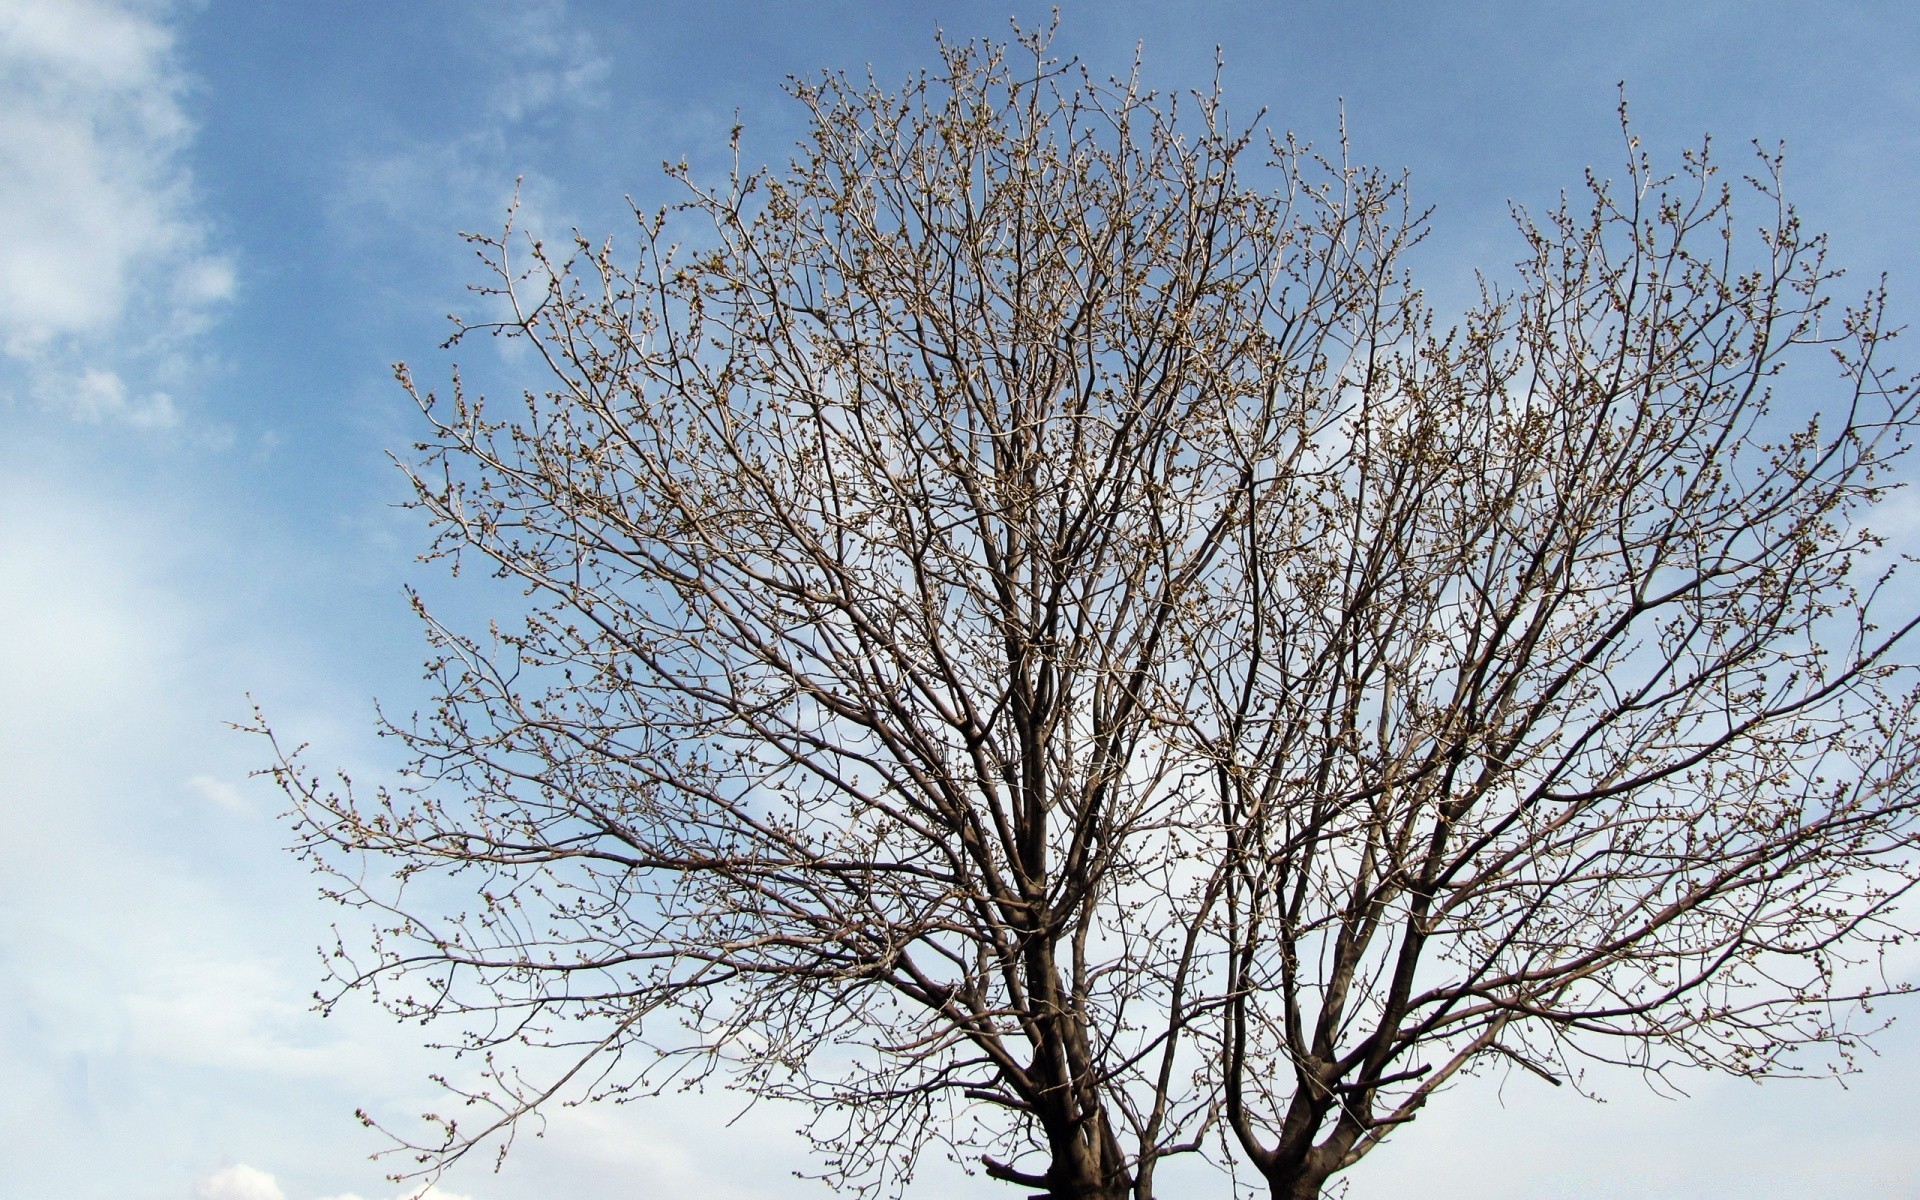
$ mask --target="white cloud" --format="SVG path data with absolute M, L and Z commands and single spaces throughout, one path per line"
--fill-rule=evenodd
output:
M 159 391 L 138 399 L 128 397 L 126 384 L 117 372 L 95 368 L 81 368 L 77 378 L 64 378 L 62 390 L 54 391 L 43 385 L 41 394 L 61 400 L 58 406 L 66 408 L 77 420 L 94 424 L 115 420 L 141 428 L 165 428 L 176 424 L 178 415 L 170 396 Z
M 493 228 L 504 216 L 509 201 L 518 197 L 517 227 L 534 234 L 567 228 L 567 221 L 549 221 L 540 197 L 550 200 L 554 185 L 509 154 L 506 135 L 517 126 L 597 108 L 605 102 L 610 63 L 586 27 L 569 13 L 566 0 L 514 0 L 477 6 L 469 17 L 494 83 L 469 126 L 439 138 L 363 155 L 350 164 L 333 199 L 342 232 L 355 236 L 402 236 L 409 242 L 454 248 L 463 267 L 468 257 L 450 234 L 455 228 Z
M 204 1200 L 287 1200 L 274 1175 L 244 1164 L 237 1164 L 218 1171 L 202 1180 L 197 1187 L 197 1195 Z M 428 1185 L 424 1189 L 414 1188 L 401 1191 L 393 1200 L 474 1200 L 472 1196 L 446 1191 L 435 1185 Z M 320 1200 L 364 1200 L 356 1193 L 340 1193 Z
M 196 1189 L 199 1196 L 206 1200 L 287 1200 L 272 1174 L 244 1164 L 237 1164 L 218 1171 L 201 1182 Z
M 222 724 L 246 714 L 245 687 L 292 688 L 326 714 L 365 711 L 343 702 L 282 629 L 260 630 L 244 578 L 220 567 L 218 518 L 207 509 L 117 495 L 112 482 L 19 465 L 0 479 L 0 525 L 10 536 L 0 560 L 0 816 L 9 834 L 0 845 L 0 1069 L 18 1085 L 0 1097 L 0 1122 L 17 1134 L 0 1196 L 153 1196 L 259 1200 L 353 1191 L 382 1200 L 394 1194 L 364 1157 L 380 1144 L 352 1118 L 356 1105 L 414 1113 L 431 1093 L 417 1034 L 363 1003 L 322 1022 L 309 1007 L 331 911 L 318 908 L 306 871 L 286 853 L 267 784 L 244 779 L 265 752 Z M 252 555 L 240 569 L 273 572 L 281 560 Z M 71 1148 L 105 1144 L 124 1151 L 102 1159 Z M 238 802 L 260 819 L 238 820 L 227 810 Z
M 7 0 L 0 13 L 0 185 L 0 348 L 12 367 L 0 381 L 8 391 L 86 421 L 164 428 L 178 419 L 168 395 L 125 380 L 136 368 L 143 378 L 172 370 L 234 288 L 233 265 L 211 247 L 182 159 L 194 132 L 182 102 L 189 83 L 175 60 L 164 4 L 137 0 Z
M 564 0 L 522 0 L 490 11 L 483 19 L 491 42 L 501 48 L 505 69 L 492 99 L 498 114 L 509 121 L 517 121 L 555 107 L 589 107 L 601 104 L 611 64 L 585 29 L 575 27 L 568 17 Z
M 221 809 L 241 815 L 251 814 L 253 810 L 235 785 L 210 775 L 200 774 L 187 779 L 187 785 L 202 797 Z
M 474 1200 L 471 1196 L 446 1191 L 434 1186 L 428 1186 L 425 1191 L 410 1190 L 400 1193 L 394 1200 Z M 355 1193 L 346 1193 L 337 1196 L 321 1198 L 323 1200 L 364 1200 Z

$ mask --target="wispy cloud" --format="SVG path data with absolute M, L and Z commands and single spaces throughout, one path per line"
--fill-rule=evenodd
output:
M 194 130 L 182 102 L 189 84 L 176 59 L 167 5 L 159 0 L 8 0 L 0 15 L 0 193 L 0 221 L 9 234 L 0 244 L 0 392 L 68 413 L 78 420 L 163 428 L 178 421 L 177 407 L 161 386 L 181 373 L 195 341 L 234 290 L 234 265 L 214 248 L 184 161 Z
M 503 70 L 492 99 L 496 114 L 507 121 L 519 121 L 559 107 L 597 107 L 604 102 L 610 62 L 586 30 L 570 18 L 564 0 L 524 0 L 487 10 L 481 21 L 491 43 L 497 47 Z
M 219 808 L 235 814 L 251 815 L 253 811 L 238 787 L 231 783 L 206 774 L 197 774 L 188 779 L 188 787 Z
M 200 1182 L 196 1190 L 202 1200 L 287 1200 L 272 1174 L 244 1164 L 236 1164 L 217 1171 Z
M 431 1185 L 425 1191 L 411 1190 L 400 1193 L 394 1200 L 474 1200 L 470 1196 L 446 1191 Z M 358 1194 L 347 1193 L 338 1196 L 321 1198 L 323 1200 L 363 1200 Z
M 337 1159 L 295 1200 L 366 1185 L 372 1171 L 330 1148 L 353 1135 L 352 1104 L 419 1084 L 396 1033 L 371 1009 L 319 1023 L 309 1009 L 325 918 L 303 919 L 309 886 L 273 823 L 238 812 L 270 813 L 244 775 L 260 754 L 224 729 L 220 718 L 245 714 L 241 682 L 270 680 L 282 654 L 297 662 L 301 651 L 251 636 L 248 623 L 227 619 L 243 581 L 209 572 L 208 546 L 189 531 L 208 525 L 203 510 L 172 503 L 134 509 L 95 482 L 19 464 L 0 481 L 0 527 L 11 531 L 0 565 L 0 681 L 0 780 L 0 818 L 9 834 L 0 847 L 0 1070 L 21 1084 L 0 1110 L 22 1151 L 9 1161 L 4 1195 L 161 1194 L 153 1180 L 140 1180 L 164 1147 L 172 1162 L 211 1166 L 237 1151 Z M 232 1171 L 205 1181 L 220 1200 L 275 1200 L 252 1176 Z M 145 1146 L 114 1162 L 81 1160 L 48 1148 L 82 1143 Z M 166 1195 L 192 1195 L 182 1168 Z M 318 679 L 304 690 L 329 695 Z
M 605 105 L 611 61 L 564 0 L 518 0 L 473 6 L 467 13 L 468 35 L 482 48 L 477 58 L 494 81 L 463 124 L 392 144 L 365 147 L 350 155 L 332 200 L 334 221 L 342 236 L 357 243 L 385 239 L 412 250 L 427 246 L 464 270 L 468 257 L 452 236 L 459 229 L 493 229 L 504 216 L 509 202 L 518 199 L 518 226 L 532 232 L 568 228 L 565 215 L 555 210 L 561 188 L 517 156 L 509 143 L 530 126 L 580 119 Z M 447 294 L 447 280 L 435 279 L 424 288 L 438 309 Z
M 196 1190 L 201 1200 L 288 1200 L 274 1175 L 246 1164 L 236 1164 L 212 1173 L 199 1183 Z M 433 1185 L 422 1190 L 417 1188 L 401 1192 L 395 1200 L 473 1200 L 472 1197 L 446 1191 Z M 344 1193 L 321 1200 L 363 1200 L 358 1194 Z

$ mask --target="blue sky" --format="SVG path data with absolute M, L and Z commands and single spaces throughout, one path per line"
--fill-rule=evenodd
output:
M 1037 23 L 1045 6 L 965 3 L 590 3 L 585 0 L 248 0 L 0 0 L 0 819 L 0 1124 L 10 1136 L 0 1196 L 116 1200 L 391 1198 L 353 1108 L 402 1117 L 432 1102 L 417 1034 L 357 1008 L 322 1021 L 307 1008 L 331 914 L 288 854 L 273 795 L 246 777 L 264 751 L 221 724 L 247 715 L 249 693 L 326 761 L 375 775 L 392 756 L 370 733 L 374 695 L 404 709 L 418 695 L 420 646 L 402 594 L 422 545 L 386 455 L 412 440 L 411 408 L 389 377 L 395 359 L 444 377 L 445 313 L 463 305 L 469 258 L 457 231 L 496 229 L 518 178 L 527 221 L 553 231 L 617 232 L 629 193 L 648 206 L 666 198 L 662 159 L 716 169 L 737 113 L 751 160 L 781 160 L 800 128 L 780 80 L 829 67 L 894 79 L 931 61 L 932 34 L 1004 36 L 1010 8 Z M 1620 161 L 1615 85 L 1624 81 L 1644 141 L 1669 156 L 1711 131 L 1731 161 L 1749 138 L 1788 143 L 1790 192 L 1862 287 L 1886 270 L 1900 315 L 1919 313 L 1920 11 L 1905 3 L 1286 2 L 1106 3 L 1066 3 L 1056 48 L 1118 72 L 1144 41 L 1148 79 L 1173 88 L 1204 82 L 1219 44 L 1232 109 L 1327 143 L 1343 102 L 1357 158 L 1411 171 L 1416 197 L 1437 208 L 1420 264 L 1441 301 L 1517 256 L 1507 201 L 1539 206 Z M 1851 1088 L 1682 1079 L 1691 1099 L 1655 1098 L 1635 1078 L 1595 1076 L 1600 1106 L 1523 1077 L 1460 1087 L 1354 1174 L 1353 1196 L 1508 1197 L 1920 1197 L 1920 1011 L 1909 1012 Z M 495 1176 L 481 1164 L 443 1182 L 446 1197 L 806 1196 L 789 1113 L 735 1113 L 718 1097 L 627 1110 L 562 1113 Z M 957 1175 L 925 1177 L 916 1196 L 1011 1194 Z

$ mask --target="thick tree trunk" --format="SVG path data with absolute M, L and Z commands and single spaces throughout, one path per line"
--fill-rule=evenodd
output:
M 1097 1116 L 1089 1122 L 1095 1128 L 1090 1138 L 1081 1129 L 1063 1133 L 1052 1139 L 1052 1160 L 1044 1174 L 1028 1173 L 988 1157 L 983 1160 L 988 1177 L 1037 1190 L 1028 1200 L 1133 1200 L 1135 1193 L 1133 1176 L 1126 1168 L 1122 1148 L 1104 1119 Z
M 1056 1148 L 1054 1164 L 1047 1177 L 1046 1200 L 1128 1200 L 1132 1193 L 1132 1177 L 1124 1168 L 1119 1146 L 1103 1119 L 1096 1118 L 1094 1136 L 1085 1143 Z
M 1271 1200 L 1320 1200 L 1322 1189 L 1330 1175 L 1304 1168 L 1294 1172 L 1275 1172 L 1266 1176 Z
M 1265 1173 L 1272 1200 L 1320 1200 L 1324 1184 L 1336 1172 L 1336 1160 L 1324 1145 L 1309 1150 L 1303 1160 L 1286 1165 L 1275 1163 Z
M 1308 1174 L 1302 1174 L 1291 1181 L 1273 1184 L 1271 1191 L 1274 1200 L 1320 1200 L 1325 1177 Z

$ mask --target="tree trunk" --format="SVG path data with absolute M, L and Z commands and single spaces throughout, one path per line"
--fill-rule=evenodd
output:
M 1302 1159 L 1291 1163 L 1271 1163 L 1271 1169 L 1264 1172 L 1268 1183 L 1272 1200 L 1319 1200 L 1326 1181 L 1336 1172 L 1338 1159 L 1326 1146 L 1315 1146 L 1308 1151 Z
M 1047 1175 L 1045 1200 L 1129 1200 L 1133 1191 L 1131 1174 L 1122 1167 L 1124 1161 L 1117 1142 L 1103 1120 L 1096 1119 L 1097 1129 L 1091 1145 L 1076 1145 L 1056 1150 L 1054 1163 Z
M 1271 1178 L 1269 1182 L 1272 1200 L 1320 1200 L 1322 1188 L 1328 1176 L 1314 1172 L 1304 1170 L 1290 1178 Z

